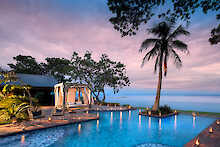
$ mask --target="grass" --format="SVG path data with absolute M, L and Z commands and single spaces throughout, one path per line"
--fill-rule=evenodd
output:
M 220 113 L 214 112 L 204 112 L 192 110 L 175 110 L 178 112 L 186 114 L 192 114 L 192 112 L 199 113 L 200 115 L 207 116 L 216 117 L 220 118 Z M 146 110 L 146 107 L 135 107 L 138 109 L 142 109 Z
M 0 120 L 0 125 L 8 124 L 12 122 L 10 121 Z
M 183 113 L 187 113 L 191 114 L 192 112 L 196 112 L 197 113 L 198 112 L 201 116 L 201 114 L 204 115 L 211 116 L 215 116 L 220 117 L 220 113 L 214 112 L 203 112 L 199 111 L 187 110 L 177 110 L 178 112 Z

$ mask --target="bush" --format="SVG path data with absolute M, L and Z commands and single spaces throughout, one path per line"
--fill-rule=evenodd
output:
M 168 114 L 173 112 L 173 110 L 169 107 L 171 106 L 165 105 L 164 106 L 160 106 L 159 109 L 159 110 L 161 113 L 162 114 Z
M 108 106 L 120 106 L 120 103 L 112 103 L 100 101 L 101 102 L 96 102 L 97 105 Z
M 15 95 L 11 96 L 1 99 L 0 104 L 0 120 L 4 120 L 7 121 L 13 119 L 11 118 L 16 118 L 18 120 L 24 120 L 28 119 L 28 115 L 27 111 L 30 107 L 29 102 L 27 97 L 17 96 L 13 96 Z
M 173 113 L 173 110 L 167 105 L 163 105 L 165 106 L 160 106 L 158 110 L 156 111 L 152 111 L 151 109 L 147 110 L 144 111 L 144 113 L 148 114 L 148 111 L 151 111 L 151 114 L 154 115 L 159 115 L 160 112 L 163 116 L 164 115 L 168 114 Z

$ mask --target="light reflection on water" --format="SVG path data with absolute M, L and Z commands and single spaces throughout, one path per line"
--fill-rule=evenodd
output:
M 72 147 L 70 146 L 82 147 L 86 146 L 91 147 L 115 147 L 113 146 L 121 147 L 125 145 L 129 147 L 138 145 L 143 144 L 149 144 L 153 143 L 160 144 L 164 144 L 170 146 L 182 146 L 194 137 L 205 128 L 214 121 L 214 118 L 200 117 L 199 115 L 194 121 L 192 115 L 184 115 L 180 114 L 176 116 L 172 116 L 167 118 L 162 118 L 162 119 L 138 115 L 139 109 L 134 111 L 112 112 L 99 112 L 100 120 L 97 120 L 75 124 L 43 130 L 30 132 L 31 133 L 21 134 L 0 139 L 0 146 L 3 147 L 19 146 L 28 147 L 37 147 L 41 146 L 43 147 L 47 146 L 56 147 L 61 146 Z M 22 139 L 22 135 L 24 135 L 24 139 Z

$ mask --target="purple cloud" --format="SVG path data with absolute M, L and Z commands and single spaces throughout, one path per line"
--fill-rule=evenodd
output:
M 10 1 L 3 0 L 0 6 L 0 46 L 1 50 L 0 59 L 1 66 L 6 67 L 6 63 L 11 63 L 13 57 L 19 54 L 34 56 L 40 62 L 44 61 L 44 57 L 53 57 L 51 56 L 70 58 L 73 51 L 80 52 L 81 56 L 87 50 L 92 51 L 95 60 L 103 53 L 108 54 L 112 59 L 123 62 L 127 67 L 127 72 L 132 82 L 132 88 L 156 88 L 157 80 L 157 74 L 153 74 L 154 62 L 146 63 L 143 68 L 140 67 L 144 54 L 137 53 L 142 41 L 150 35 L 141 31 L 137 36 L 121 38 L 119 33 L 114 30 L 112 25 L 108 21 L 110 14 L 105 3 L 106 2 L 94 1 L 94 4 L 90 1 L 77 1 L 74 3 L 63 2 L 63 3 L 57 1 L 53 2 L 45 1 Z M 163 83 L 162 87 L 166 89 L 203 90 L 207 90 L 216 91 L 220 90 L 220 72 L 220 53 L 219 46 L 211 46 L 208 41 L 209 34 L 212 27 L 216 25 L 216 21 L 208 17 L 204 17 L 203 23 L 199 22 L 193 22 L 189 28 L 191 34 L 190 38 L 183 38 L 189 44 L 190 56 L 181 55 L 183 62 L 183 66 L 180 70 L 176 69 L 171 60 L 168 65 L 168 73 L 167 77 L 163 79 Z M 82 5 L 87 2 L 91 3 L 91 5 Z

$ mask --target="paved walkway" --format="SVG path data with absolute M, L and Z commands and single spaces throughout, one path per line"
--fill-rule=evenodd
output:
M 81 113 L 79 114 L 65 114 L 65 116 L 51 116 L 51 120 L 49 120 L 46 117 L 38 119 L 35 119 L 31 121 L 24 121 L 26 122 L 12 124 L 0 125 L 0 137 L 11 135 L 18 133 L 26 132 L 36 130 L 48 128 L 65 125 L 73 123 L 98 119 L 98 115 L 97 117 L 96 114 L 93 114 Z
M 213 122 L 209 127 L 204 130 L 196 137 L 186 144 L 184 147 L 192 147 L 196 145 L 194 145 L 195 143 L 197 138 L 199 138 L 200 145 L 198 146 L 201 147 L 220 147 L 220 125 L 217 125 L 215 120 L 214 124 Z M 213 133 L 209 133 L 209 128 L 212 127 L 213 129 Z
M 21 123 L 8 124 L 4 125 L 0 125 L 0 137 L 2 137 L 15 134 L 18 133 L 26 132 L 36 130 L 54 127 L 56 126 L 60 126 L 79 122 L 92 120 L 99 119 L 99 115 L 98 117 L 97 114 L 93 113 L 89 113 L 87 112 L 91 110 L 94 111 L 121 111 L 130 110 L 126 107 L 113 107 L 101 106 L 93 105 L 92 108 L 88 108 L 77 110 L 76 109 L 75 113 L 71 113 L 65 112 L 64 115 L 58 116 L 53 116 L 51 115 L 53 112 L 54 107 L 52 106 L 43 106 L 39 108 L 42 110 L 42 116 L 44 116 L 44 117 L 32 120 L 33 121 L 25 121 Z M 47 120 L 50 116 L 51 120 Z

